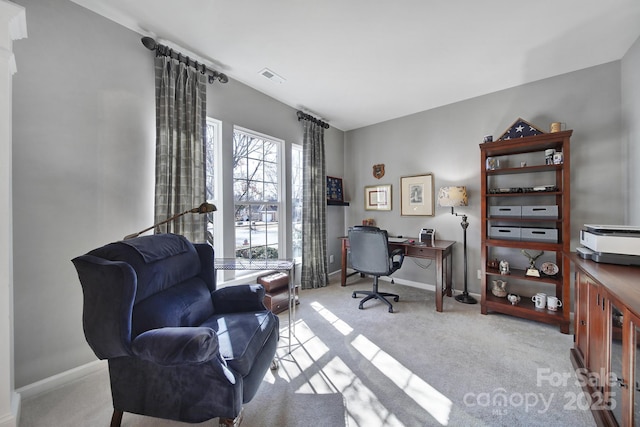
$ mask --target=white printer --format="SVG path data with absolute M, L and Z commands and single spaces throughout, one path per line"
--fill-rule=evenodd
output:
M 583 229 L 580 232 L 580 242 L 584 247 L 577 248 L 577 252 L 580 257 L 598 262 L 625 265 L 636 265 L 640 266 L 640 227 L 634 226 L 608 225 L 599 225 L 585 224 Z

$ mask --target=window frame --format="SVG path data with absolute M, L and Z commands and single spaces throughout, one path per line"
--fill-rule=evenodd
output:
M 299 181 L 299 185 L 302 196 L 304 187 L 303 186 L 304 161 L 303 152 L 303 146 L 300 144 L 291 144 L 291 184 L 290 211 L 291 217 L 290 221 L 291 225 L 291 256 L 297 264 L 302 263 L 302 231 L 301 231 L 299 240 L 300 244 L 300 255 L 296 257 L 294 236 L 295 236 L 295 223 L 296 214 L 294 211 L 296 208 L 295 199 L 297 183 L 293 181 L 296 176 L 294 169 L 295 165 L 294 156 L 299 157 L 300 161 L 299 172 L 300 170 Z M 302 198 L 300 201 L 300 218 L 299 223 L 302 227 Z M 294 154 L 299 151 L 299 155 Z
M 210 178 L 213 180 L 213 198 L 209 199 L 208 189 L 209 183 L 209 166 L 208 162 L 205 165 L 206 170 L 207 202 L 215 205 L 218 210 L 212 214 L 213 232 L 213 247 L 219 251 L 219 256 L 223 253 L 224 231 L 223 220 L 224 216 L 223 193 L 224 190 L 222 168 L 222 121 L 211 117 L 206 117 L 206 131 L 207 139 L 209 136 L 209 127 L 213 127 L 213 149 L 214 171 Z M 205 156 L 208 160 L 208 151 L 209 153 L 208 140 L 205 143 Z

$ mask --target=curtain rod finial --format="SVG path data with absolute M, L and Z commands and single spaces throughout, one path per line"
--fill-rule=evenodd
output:
M 155 50 L 157 46 L 157 44 L 155 40 L 153 38 L 149 37 L 143 37 L 141 40 L 143 45 L 148 49 L 151 50 Z

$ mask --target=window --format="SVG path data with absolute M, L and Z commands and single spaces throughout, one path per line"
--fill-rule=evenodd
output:
M 292 145 L 292 152 L 291 174 L 292 178 L 291 186 L 292 190 L 292 199 L 291 203 L 292 209 L 292 257 L 298 261 L 301 261 L 302 255 L 302 205 L 303 201 L 302 197 L 303 193 L 303 150 L 301 145 Z
M 283 251 L 280 245 L 280 233 L 279 226 L 281 207 L 281 154 L 282 141 L 263 135 L 235 127 L 233 137 L 233 180 L 236 257 L 241 258 L 264 259 L 268 258 L 273 259 L 278 258 Z
M 220 203 L 220 188 L 219 184 L 221 181 L 220 174 L 220 166 L 219 162 L 220 156 L 221 125 L 220 121 L 211 118 L 207 118 L 206 127 L 205 153 L 206 177 L 206 198 L 207 202 L 212 203 L 219 209 L 221 208 Z M 222 229 L 216 229 L 216 224 L 214 220 L 216 212 L 207 214 L 207 242 L 216 248 L 222 241 L 221 235 Z

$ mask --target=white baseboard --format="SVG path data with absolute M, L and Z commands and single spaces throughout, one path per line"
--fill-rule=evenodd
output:
M 55 375 L 17 389 L 16 391 L 23 399 L 34 397 L 46 392 L 50 391 L 103 369 L 107 368 L 108 364 L 106 360 L 97 360 Z
M 11 413 L 5 414 L 0 416 L 0 427 L 17 427 L 19 424 L 21 404 L 21 395 L 16 392 L 12 392 L 11 399 Z

